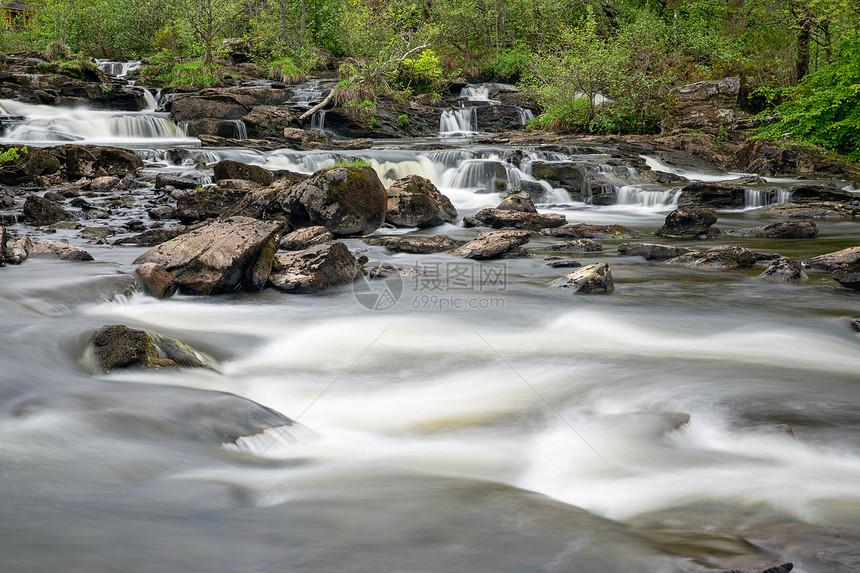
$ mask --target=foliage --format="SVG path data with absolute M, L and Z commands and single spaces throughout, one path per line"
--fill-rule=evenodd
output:
M 860 161 L 860 34 L 855 33 L 845 39 L 839 47 L 841 52 L 837 61 L 807 76 L 800 85 L 787 91 L 788 99 L 767 114 L 777 113 L 782 119 L 761 129 L 759 137 L 779 138 L 788 133 L 801 142 L 816 144 L 841 154 L 854 161 Z
M 335 167 L 371 167 L 371 163 L 364 159 L 358 158 L 351 160 L 340 160 L 335 163 Z
M 399 114 L 397 121 L 397 125 L 401 127 L 405 127 L 409 125 L 409 118 L 407 114 L 401 114 L 400 116 Z
M 13 162 L 19 159 L 22 155 L 26 155 L 28 152 L 28 147 L 9 147 L 6 151 L 0 152 L 0 166 L 4 165 L 8 163 Z
M 440 90 L 445 81 L 441 62 L 437 54 L 431 49 L 426 49 L 421 52 L 419 56 L 402 60 L 399 65 L 398 74 L 398 82 L 403 88 L 416 93 L 431 93 Z
M 141 76 L 150 82 L 159 84 L 164 87 L 197 86 L 206 87 L 215 85 L 219 78 L 219 72 L 217 66 L 207 66 L 204 62 L 197 60 L 182 62 L 170 57 L 167 52 L 161 52 L 147 60 L 146 64 L 141 70 Z

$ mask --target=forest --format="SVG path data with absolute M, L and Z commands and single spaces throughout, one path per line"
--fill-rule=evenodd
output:
M 291 83 L 324 73 L 339 74 L 335 105 L 371 107 L 380 95 L 403 99 L 426 93 L 432 99 L 454 78 L 515 83 L 537 103 L 542 111 L 528 128 L 566 130 L 581 133 L 659 133 L 673 99 L 669 89 L 697 81 L 740 76 L 743 105 L 761 118 L 756 136 L 785 139 L 827 150 L 851 161 L 860 161 L 860 3 L 849 0 L 598 0 L 162 0 L 33 0 L 34 15 L 28 28 L 9 29 L 2 36 L 2 52 L 42 51 L 52 59 L 99 58 L 144 59 L 148 83 L 176 89 L 219 84 L 232 45 L 243 44 L 262 75 Z

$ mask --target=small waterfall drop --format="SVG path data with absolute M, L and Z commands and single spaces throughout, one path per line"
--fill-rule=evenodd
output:
M 126 77 L 129 72 L 138 69 L 142 66 L 142 62 L 137 60 L 123 62 L 106 59 L 96 59 L 96 66 L 105 73 L 120 78 Z
M 526 126 L 529 122 L 533 120 L 534 118 L 533 112 L 529 109 L 525 108 L 518 108 L 519 120 L 522 126 Z
M 664 190 L 651 190 L 635 185 L 625 185 L 620 187 L 616 190 L 617 196 L 616 205 L 623 205 L 637 206 L 649 208 L 671 207 L 676 205 L 681 194 L 681 189 L 679 188 Z
M 324 133 L 326 112 L 325 110 L 320 110 L 312 115 L 311 120 L 311 126 L 310 130 L 317 133 L 322 134 Z
M 440 120 L 440 137 L 449 137 L 475 135 L 478 131 L 477 120 L 477 114 L 475 108 L 457 108 L 443 111 Z

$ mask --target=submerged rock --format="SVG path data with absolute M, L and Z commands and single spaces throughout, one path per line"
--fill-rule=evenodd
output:
M 818 236 L 818 230 L 814 221 L 810 219 L 803 219 L 797 218 L 771 224 L 742 229 L 732 229 L 724 232 L 730 236 L 752 238 L 790 238 L 795 239 L 799 238 L 808 239 L 814 238 Z
M 107 325 L 98 330 L 91 339 L 97 364 L 100 369 L 106 372 L 123 368 L 157 368 L 164 367 L 213 368 L 198 352 L 174 338 L 141 330 L 132 329 L 124 325 Z
M 456 221 L 457 211 L 449 199 L 439 191 L 430 180 L 417 175 L 412 175 L 395 181 L 387 190 L 387 210 L 385 221 L 395 226 L 402 227 L 413 227 L 426 228 Z
M 321 225 L 337 236 L 369 234 L 381 226 L 385 219 L 388 200 L 386 191 L 375 171 L 369 167 L 334 166 L 317 172 L 307 180 L 291 185 L 279 193 L 276 200 L 281 209 L 294 227 Z
M 561 227 L 567 223 L 565 216 L 560 214 L 543 214 L 495 208 L 486 208 L 477 212 L 474 216 L 466 221 L 466 226 L 482 225 L 497 228 L 525 229 L 535 231 L 544 229 Z
M 298 229 L 284 236 L 280 244 L 280 248 L 287 251 L 302 250 L 312 246 L 328 243 L 334 241 L 334 236 L 325 227 L 319 226 L 315 226 Z
M 770 264 L 765 271 L 756 277 L 757 279 L 775 282 L 790 282 L 807 280 L 808 277 L 798 262 L 786 257 L 781 257 Z
M 669 245 L 650 243 L 623 243 L 618 246 L 618 252 L 623 255 L 630 256 L 639 256 L 643 257 L 647 260 L 652 260 L 663 261 L 684 255 L 689 253 L 698 252 L 697 250 L 689 247 L 677 247 Z
M 462 256 L 466 258 L 479 260 L 525 256 L 525 250 L 520 246 L 530 241 L 531 232 L 523 230 L 496 230 L 479 234 L 475 239 L 451 251 L 451 254 Z
M 90 261 L 94 260 L 91 254 L 83 250 L 64 242 L 34 242 L 32 248 L 30 255 L 32 257 L 42 256 L 43 257 L 54 257 L 63 260 Z
M 832 272 L 845 263 L 853 264 L 860 261 L 860 246 L 856 246 L 843 249 L 838 251 L 809 258 L 803 261 L 803 266 L 808 269 Z
M 240 288 L 262 289 L 268 281 L 283 224 L 238 216 L 216 221 L 174 238 L 151 249 L 136 259 L 133 264 L 152 263 L 159 264 L 176 277 L 182 291 L 194 294 L 209 295 Z
M 557 237 L 589 238 L 595 239 L 613 239 L 636 238 L 640 236 L 638 232 L 630 228 L 619 225 L 596 225 L 580 223 L 567 225 L 551 229 L 545 229 L 541 230 L 541 234 Z
M 701 268 L 727 270 L 753 266 L 756 261 L 755 255 L 751 250 L 736 246 L 721 246 L 702 251 L 691 252 L 665 261 L 666 264 L 683 266 L 696 269 Z
M 335 242 L 326 244 L 316 245 L 300 251 L 294 251 L 277 255 L 277 268 L 270 278 L 271 285 L 280 290 L 292 293 L 314 293 L 333 287 L 351 283 L 362 275 L 364 269 L 343 243 Z
M 580 268 L 552 282 L 550 286 L 562 289 L 566 292 L 572 294 L 581 294 L 610 293 L 614 288 L 614 283 L 611 272 L 610 266 L 604 262 L 588 265 Z
M 366 244 L 376 246 L 384 246 L 389 250 L 396 253 L 400 252 L 412 254 L 427 254 L 448 251 L 464 245 L 466 241 L 455 240 L 446 235 L 422 236 L 411 236 L 392 235 L 388 236 L 375 236 L 362 239 Z
M 680 208 L 671 212 L 666 216 L 664 225 L 655 231 L 655 235 L 673 238 L 690 238 L 717 234 L 720 232 L 713 227 L 717 220 L 717 216 L 713 209 L 691 208 Z

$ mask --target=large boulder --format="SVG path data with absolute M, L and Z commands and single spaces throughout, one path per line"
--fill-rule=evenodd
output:
M 562 289 L 567 293 L 572 294 L 584 294 L 607 293 L 611 292 L 615 288 L 610 266 L 604 262 L 589 265 L 578 268 L 574 271 L 552 282 L 550 286 Z
M 544 180 L 554 187 L 565 189 L 574 200 L 584 200 L 589 194 L 588 170 L 584 164 L 565 161 L 555 161 L 551 162 L 543 161 L 534 161 L 531 165 L 533 176 L 540 180 Z
M 566 225 L 560 227 L 541 230 L 541 234 L 556 237 L 560 237 L 602 239 L 614 239 L 637 238 L 641 235 L 638 232 L 630 228 L 619 225 L 597 225 L 581 223 Z
M 319 226 L 314 226 L 298 229 L 284 236 L 280 245 L 281 249 L 289 251 L 303 250 L 313 246 L 332 242 L 335 237 L 325 227 Z
M 376 246 L 383 246 L 389 250 L 396 253 L 400 252 L 411 254 L 427 254 L 448 251 L 464 245 L 467 241 L 461 241 L 453 239 L 446 235 L 422 236 L 412 236 L 393 235 L 389 236 L 375 236 L 362 239 L 366 244 Z
M 623 255 L 630 256 L 640 256 L 648 260 L 664 261 L 690 253 L 698 251 L 688 247 L 677 247 L 669 245 L 650 243 L 623 243 L 618 246 L 618 252 Z
M 565 216 L 560 214 L 543 214 L 495 208 L 486 208 L 479 211 L 472 217 L 465 220 L 466 226 L 474 226 L 481 225 L 496 228 L 511 228 L 538 231 L 544 229 L 561 227 L 567 223 Z
M 856 261 L 851 263 L 844 263 L 834 270 L 831 277 L 845 287 L 857 290 L 860 290 L 860 262 Z
M 262 289 L 269 279 L 283 224 L 275 221 L 262 221 L 246 217 L 237 216 L 213 222 L 172 239 L 149 250 L 135 260 L 133 264 L 155 263 L 175 275 L 181 291 L 193 294 L 208 295 L 241 288 Z
M 833 202 L 849 205 L 860 200 L 860 195 L 839 188 L 833 185 L 820 185 L 809 184 L 792 187 L 790 190 L 792 203 L 800 203 Z
M 198 352 L 174 338 L 141 330 L 132 329 L 124 325 L 107 325 L 95 332 L 91 339 L 95 360 L 100 369 L 107 372 L 123 368 L 157 368 L 166 367 L 213 368 Z
M 36 226 L 51 225 L 61 221 L 71 221 L 75 219 L 70 213 L 52 201 L 36 195 L 28 195 L 23 208 L 23 212 L 26 219 Z
M 374 170 L 369 167 L 336 166 L 319 171 L 307 180 L 291 185 L 279 193 L 276 200 L 282 211 L 294 227 L 321 225 L 337 236 L 369 234 L 381 226 L 385 219 L 388 198 L 384 186 Z
M 386 191 L 387 195 L 387 212 L 385 218 L 387 223 L 400 227 L 413 227 L 426 228 L 456 221 L 457 211 L 449 199 L 439 191 L 429 179 L 416 175 L 412 175 L 395 181 Z
M 712 209 L 694 208 L 680 208 L 671 212 L 666 216 L 664 225 L 655 231 L 655 235 L 673 238 L 691 238 L 716 234 L 716 230 L 711 228 L 717 220 L 717 215 Z
M 684 186 L 681 191 L 678 200 L 679 207 L 686 208 L 692 207 L 699 208 L 724 209 L 743 209 L 746 205 L 746 196 L 748 187 L 724 183 L 702 182 L 695 182 Z M 766 200 L 762 203 L 770 202 Z
M 462 256 L 466 258 L 479 260 L 525 256 L 525 250 L 520 246 L 530 241 L 531 232 L 524 230 L 505 230 L 489 231 L 478 235 L 475 239 L 451 251 L 452 254 Z
M 13 148 L 19 157 L 0 165 L 0 184 L 11 185 L 18 185 L 28 183 L 38 183 L 40 176 L 56 173 L 60 168 L 60 162 L 47 150 L 38 147 L 13 145 L 0 147 L 0 151 L 7 153 Z
M 363 267 L 342 242 L 315 245 L 300 251 L 294 251 L 277 255 L 277 270 L 270 276 L 270 284 L 280 290 L 292 293 L 311 293 L 351 283 L 362 275 Z
M 838 268 L 844 263 L 848 263 L 853 264 L 860 261 L 860 246 L 846 248 L 832 253 L 821 255 L 803 260 L 803 266 L 808 269 L 832 272 Z
M 507 197 L 497 205 L 496 209 L 507 210 L 529 213 L 537 213 L 536 207 L 529 197 L 518 194 L 514 194 Z
M 756 261 L 756 256 L 751 250 L 736 246 L 721 246 L 702 251 L 692 252 L 667 260 L 666 264 L 682 266 L 695 269 L 709 269 L 728 270 L 753 266 Z
M 818 237 L 818 230 L 814 221 L 810 219 L 801 219 L 797 218 L 781 222 L 741 229 L 732 229 L 724 232 L 730 236 L 750 238 L 774 238 L 809 239 Z
M 760 274 L 755 278 L 772 282 L 790 282 L 806 280 L 809 278 L 801 267 L 799 263 L 787 257 L 781 257 L 774 261 Z
M 247 180 L 252 181 L 262 186 L 266 186 L 271 185 L 274 181 L 274 172 L 259 166 L 251 165 L 231 160 L 221 160 L 213 166 L 214 178 L 216 182 L 224 179 L 243 180 Z
M 702 81 L 672 89 L 669 93 L 676 98 L 676 105 L 669 109 L 669 117 L 673 127 L 698 129 L 703 128 L 717 128 L 721 126 L 731 127 L 738 116 L 736 109 L 741 82 L 739 77 L 729 77 L 718 81 L 714 80 Z

